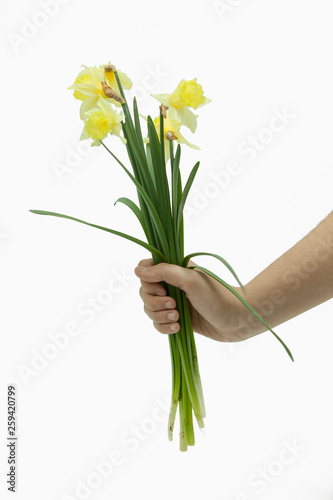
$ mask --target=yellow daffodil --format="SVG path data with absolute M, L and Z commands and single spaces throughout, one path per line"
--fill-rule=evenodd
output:
M 74 83 L 74 85 L 83 85 L 81 84 L 89 85 L 90 83 L 90 77 L 88 71 L 84 68 L 79 74 Z M 79 90 L 74 90 L 73 94 L 76 99 L 84 101 L 86 99 L 88 99 L 88 96 L 84 94 Z M 70 90 L 73 87 L 69 87 Z
M 85 120 L 85 112 L 95 107 L 100 97 L 120 108 L 120 99 L 114 98 L 114 96 L 110 97 L 110 95 L 118 94 L 120 98 L 120 91 L 114 74 L 115 68 L 109 63 L 106 65 L 101 65 L 98 67 L 88 67 L 83 65 L 84 69 L 80 72 L 73 85 L 67 88 L 70 90 L 74 90 L 74 97 L 82 101 L 80 109 L 80 116 L 82 120 Z M 126 74 L 119 70 L 117 72 L 123 88 L 127 90 L 131 88 L 132 82 Z M 107 89 L 111 89 L 108 93 Z
M 97 100 L 97 106 L 85 112 L 84 128 L 80 138 L 82 140 L 90 138 L 93 139 L 91 146 L 96 146 L 100 145 L 100 141 L 104 139 L 109 133 L 118 136 L 123 142 L 127 142 L 120 134 L 122 129 L 121 122 L 123 118 L 122 112 L 118 113 L 112 106 L 101 97 Z
M 168 263 L 187 268 L 191 258 L 199 255 L 215 257 L 227 267 L 239 285 L 238 290 L 244 292 L 244 288 L 232 267 L 220 255 L 204 252 L 197 252 L 184 256 L 184 214 L 185 203 L 201 162 L 196 162 L 186 178 L 184 188 L 180 163 L 181 143 L 195 149 L 200 149 L 186 140 L 180 131 L 184 124 L 194 132 L 197 117 L 190 109 L 194 110 L 211 101 L 204 96 L 201 85 L 197 84 L 196 79 L 188 81 L 182 80 L 172 94 L 154 95 L 161 102 L 159 116 L 154 119 L 144 117 L 148 122 L 148 138 L 143 139 L 139 120 L 140 114 L 134 101 L 132 114 L 122 90 L 122 85 L 114 66 L 108 65 L 91 68 L 85 67 L 72 86 L 75 98 L 82 101 L 81 115 L 85 121 L 81 139 L 91 138 L 93 147 L 104 143 L 103 139 L 109 134 L 117 135 L 126 144 L 129 163 L 132 167 L 133 175 L 111 150 L 104 146 L 113 159 L 111 165 L 118 164 L 129 176 L 135 187 L 139 206 L 129 198 L 121 197 L 114 203 L 121 202 L 133 212 L 142 228 L 145 239 L 139 239 L 129 234 L 88 222 L 69 215 L 41 210 L 31 210 L 32 213 L 51 216 L 78 222 L 124 238 L 148 250 L 154 259 L 154 263 Z M 172 441 L 176 416 L 179 406 L 179 448 L 182 453 L 195 444 L 193 423 L 196 419 L 199 428 L 203 429 L 206 412 L 190 309 L 191 304 L 182 288 L 170 287 L 168 293 L 176 303 L 179 314 L 179 323 L 173 335 L 169 335 L 172 373 L 172 385 L 171 404 L 167 424 L 168 440 Z M 239 293 L 207 268 L 196 265 L 189 267 L 195 268 L 227 289 L 231 290 L 236 297 L 263 325 L 265 330 L 269 329 L 284 347 L 293 362 L 293 356 L 285 344 L 244 298 L 244 294 Z M 165 161 L 169 159 L 170 149 L 175 159 L 168 169 Z M 131 82 L 121 73 L 125 88 L 130 88 Z M 139 266 L 136 271 L 140 277 L 144 268 Z M 128 142 L 120 135 L 123 127 Z M 113 34 L 110 22 L 108 35 Z M 179 143 L 176 151 L 174 140 Z M 120 111 L 112 105 L 121 106 Z M 148 143 L 145 149 L 143 142 Z
M 205 97 L 201 85 L 197 83 L 197 79 L 196 78 L 192 80 L 187 80 L 183 79 L 172 94 L 157 94 L 153 95 L 160 103 L 169 108 L 169 112 L 171 119 L 176 120 L 180 118 L 183 124 L 187 127 L 194 133 L 197 126 L 197 116 L 189 108 L 197 109 L 197 108 L 209 103 L 211 100 Z
M 180 129 L 183 124 L 179 118 L 175 119 L 172 119 L 169 114 L 168 110 L 164 119 L 164 147 L 166 160 L 167 162 L 170 157 L 169 140 L 174 140 L 181 144 L 185 144 L 193 149 L 201 150 L 199 147 L 191 143 L 181 134 Z M 160 116 L 157 116 L 153 122 L 160 140 Z M 145 138 L 144 141 L 145 143 L 149 142 L 149 138 Z M 140 115 L 145 119 L 147 120 L 146 116 Z

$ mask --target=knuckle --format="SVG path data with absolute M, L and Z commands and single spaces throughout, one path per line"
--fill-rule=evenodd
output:
M 182 273 L 184 274 L 183 282 L 184 280 L 184 287 L 185 285 L 187 289 L 191 288 L 194 286 L 195 282 L 197 276 L 193 272 L 193 270 L 187 268 L 186 273 Z
M 154 287 L 154 291 L 155 295 L 165 296 L 166 294 L 166 290 L 162 285 L 158 285 Z
M 147 266 L 152 266 L 153 264 L 153 259 L 149 258 L 150 259 L 143 259 L 139 262 L 138 266 L 149 267 Z
M 165 272 L 167 264 L 164 262 L 160 263 L 155 266 L 158 267 L 162 274 Z
M 163 309 L 163 307 L 159 298 L 155 297 L 152 297 L 152 298 L 149 305 L 150 305 L 152 310 L 154 311 L 158 311 L 162 309 Z

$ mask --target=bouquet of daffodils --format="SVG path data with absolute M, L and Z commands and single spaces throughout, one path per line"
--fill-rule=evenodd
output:
M 131 89 L 132 83 L 128 76 L 109 63 L 105 65 L 90 67 L 85 66 L 69 89 L 74 90 L 74 97 L 81 101 L 80 114 L 84 126 L 81 139 L 92 139 L 92 146 L 103 146 L 136 186 L 138 199 L 137 203 L 123 196 L 116 201 L 127 205 L 139 221 L 147 241 L 140 240 L 125 233 L 90 223 L 67 215 L 31 209 L 32 213 L 59 217 L 76 221 L 125 238 L 147 249 L 152 255 L 155 264 L 165 262 L 187 267 L 191 258 L 202 255 L 214 257 L 226 266 L 239 284 L 243 288 L 235 272 L 225 259 L 213 253 L 197 252 L 184 256 L 184 227 L 183 212 L 185 203 L 200 163 L 195 164 L 183 186 L 180 166 L 181 143 L 199 150 L 182 135 L 181 128 L 186 126 L 193 134 L 197 126 L 197 115 L 191 111 L 209 103 L 196 79 L 182 80 L 171 94 L 158 94 L 153 96 L 160 102 L 159 114 L 155 119 L 142 117 L 139 113 L 135 96 L 131 110 L 124 91 Z M 193 415 L 199 427 L 204 428 L 205 407 L 195 340 L 192 327 L 189 303 L 185 293 L 178 288 L 166 284 L 167 294 L 175 299 L 179 315 L 180 330 L 168 336 L 172 371 L 172 392 L 168 426 L 168 438 L 172 440 L 176 414 L 179 407 L 179 420 L 180 450 L 184 451 L 195 443 Z M 292 359 L 292 355 L 285 344 L 236 290 L 209 270 L 200 266 L 191 266 L 199 269 L 218 281 L 232 293 L 276 336 Z M 104 142 L 108 135 L 119 137 L 126 148 L 131 169 L 127 168 Z M 147 126 L 146 138 L 142 133 L 141 122 Z M 168 168 L 170 173 L 168 181 Z

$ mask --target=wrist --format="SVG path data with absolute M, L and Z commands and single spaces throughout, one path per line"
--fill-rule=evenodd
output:
M 236 341 L 241 340 L 245 340 L 257 335 L 268 330 L 255 315 L 233 294 L 233 320 L 230 326 L 232 336 Z M 245 292 L 239 287 L 233 287 L 261 317 L 269 326 L 272 326 L 272 318 L 274 311 L 273 302 L 265 297 L 262 297 L 255 285 L 251 282 L 244 287 Z

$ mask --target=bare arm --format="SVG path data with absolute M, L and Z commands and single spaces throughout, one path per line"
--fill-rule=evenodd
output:
M 232 342 L 246 339 L 263 332 L 265 328 L 245 307 L 238 299 L 215 280 L 201 271 L 188 269 L 169 264 L 160 264 L 153 266 L 152 258 L 140 262 L 134 273 L 141 279 L 140 295 L 144 303 L 144 310 L 153 321 L 156 329 L 162 333 L 169 334 L 179 330 L 179 325 L 175 301 L 166 295 L 166 291 L 160 283 L 162 281 L 178 287 L 185 291 L 190 303 L 193 326 L 195 331 L 215 340 Z M 274 327 L 328 300 L 333 297 L 333 212 L 305 237 L 275 261 L 245 286 L 245 298 L 270 326 Z M 235 288 L 241 294 L 241 288 Z
M 260 313 L 268 324 L 272 327 L 276 326 L 328 300 L 333 297 L 333 212 L 301 240 L 264 270 L 246 285 L 246 298 L 255 310 Z M 265 329 L 261 323 L 247 313 L 243 319 L 253 334 L 262 333 Z

